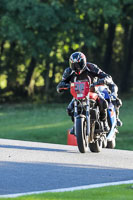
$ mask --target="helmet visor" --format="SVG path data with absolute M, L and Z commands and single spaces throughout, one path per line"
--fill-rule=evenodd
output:
M 77 63 L 71 63 L 71 66 L 72 70 L 73 70 L 78 73 L 79 72 L 83 69 L 83 62 L 79 62 Z

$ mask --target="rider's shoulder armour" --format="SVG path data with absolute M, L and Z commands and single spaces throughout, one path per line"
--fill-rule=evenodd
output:
M 97 65 L 93 63 L 87 62 L 87 66 L 88 70 L 94 73 L 98 74 L 102 71 L 101 70 Z

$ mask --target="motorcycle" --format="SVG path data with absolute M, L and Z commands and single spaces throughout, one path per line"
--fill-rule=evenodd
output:
M 74 131 L 77 141 L 78 148 L 81 153 L 83 153 L 87 152 L 89 147 L 91 152 L 99 152 L 104 148 L 114 148 L 115 146 L 116 124 L 116 116 L 115 109 L 112 103 L 111 102 L 109 93 L 105 86 L 98 85 L 98 83 L 94 84 L 96 93 L 91 91 L 92 84 L 91 84 L 87 81 L 76 81 L 72 83 L 71 82 L 70 86 L 68 85 L 66 89 L 70 88 L 70 92 L 72 95 L 74 99 Z M 110 129 L 109 133 L 105 132 L 104 130 L 103 123 L 100 119 L 100 112 L 99 107 L 97 104 L 97 100 L 99 96 L 99 95 L 103 95 L 105 99 L 109 102 L 108 113 L 108 120 L 110 128 Z
M 88 149 L 88 146 L 92 152 L 100 152 L 102 148 L 103 141 L 106 137 L 103 126 L 103 124 L 100 120 L 100 113 L 99 108 L 97 105 L 96 101 L 98 97 L 98 94 L 90 91 L 90 85 L 88 81 L 80 81 L 72 83 L 71 82 L 70 91 L 71 93 L 74 98 L 74 130 L 77 140 L 78 148 L 81 153 L 85 153 Z

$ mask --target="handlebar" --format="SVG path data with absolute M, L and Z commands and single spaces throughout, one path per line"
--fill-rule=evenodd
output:
M 59 89 L 61 90 L 66 90 L 70 89 L 70 84 L 64 84 L 64 86 Z
M 91 88 L 93 88 L 97 85 L 103 85 L 104 83 L 104 79 L 99 79 L 98 81 L 91 84 L 90 87 Z M 63 83 L 60 88 L 61 91 L 70 89 L 70 84 L 68 83 Z
M 89 86 L 91 87 L 89 88 L 94 87 L 97 85 L 103 85 L 104 83 L 98 81 L 93 83 Z M 65 84 L 59 89 L 62 90 L 66 90 L 70 89 L 70 84 Z

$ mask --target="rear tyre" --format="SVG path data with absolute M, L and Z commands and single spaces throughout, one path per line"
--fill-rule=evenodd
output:
M 107 142 L 107 148 L 114 149 L 116 145 L 116 143 L 115 136 L 112 140 Z
M 102 149 L 102 147 L 103 143 L 101 139 L 96 140 L 95 142 L 91 143 L 89 143 L 90 151 L 93 152 L 97 152 L 97 153 L 101 151 Z
M 88 148 L 88 136 L 86 134 L 86 122 L 85 118 L 77 118 L 76 121 L 76 133 L 78 148 L 81 153 L 83 153 L 87 152 Z

